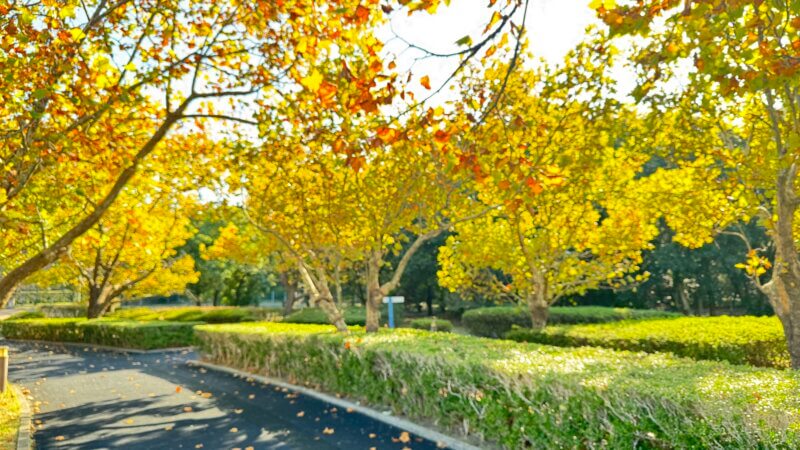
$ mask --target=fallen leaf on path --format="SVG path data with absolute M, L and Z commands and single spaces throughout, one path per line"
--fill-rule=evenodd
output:
M 180 393 L 182 389 L 181 386 L 176 386 L 175 391 L 176 393 Z
M 255 398 L 255 395 L 254 394 L 250 394 L 249 396 L 248 394 L 248 399 L 252 399 L 251 400 Z
M 399 441 L 403 443 L 407 443 L 411 441 L 411 439 L 409 433 L 405 431 L 404 431 L 400 434 Z
M 306 414 L 304 413 L 306 412 L 302 411 L 297 413 L 297 417 L 302 417 Z
M 174 425 L 170 424 L 171 425 L 167 425 L 164 429 L 167 431 L 172 431 L 174 427 Z
M 327 427 L 323 429 L 323 434 L 331 435 L 335 432 L 333 428 L 329 428 Z
M 243 409 L 237 409 L 239 408 L 235 409 L 234 408 L 234 413 L 237 414 L 241 414 L 243 413 Z
M 60 435 L 53 438 L 57 441 L 64 441 L 65 439 L 65 437 Z
M 187 406 L 183 408 L 183 411 L 187 413 L 188 413 L 193 411 L 192 407 Z
M 376 438 L 376 434 L 374 433 L 369 433 L 368 437 L 371 439 L 372 439 Z

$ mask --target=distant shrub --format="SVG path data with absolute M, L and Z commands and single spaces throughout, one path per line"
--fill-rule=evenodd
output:
M 452 322 L 443 319 L 433 318 L 418 318 L 410 321 L 409 324 L 410 327 L 416 329 L 431 331 L 452 332 L 453 328 Z M 432 328 L 435 322 L 435 330 Z
M 329 322 L 325 313 L 320 308 L 305 308 L 295 312 L 284 318 L 284 322 L 292 323 L 311 324 L 328 324 Z M 364 326 L 366 322 L 366 309 L 359 306 L 357 307 L 345 307 L 343 312 L 345 321 L 348 325 Z M 395 305 L 394 309 L 395 317 L 395 323 L 401 323 L 404 316 L 403 309 Z M 388 321 L 388 307 L 384 305 L 381 310 L 381 324 L 386 324 Z
M 127 319 L 141 321 L 164 321 L 187 322 L 228 323 L 248 322 L 262 320 L 277 320 L 281 318 L 281 310 L 274 308 L 263 308 L 215 307 L 192 307 L 154 308 L 138 307 L 136 308 L 124 308 L 108 315 L 109 318 Z
M 27 319 L 46 318 L 45 314 L 40 311 L 21 311 L 10 316 L 7 320 L 18 320 Z
M 665 320 L 624 321 L 615 323 L 548 327 L 540 332 L 518 328 L 507 333 L 506 338 L 517 341 L 534 342 L 562 346 L 593 346 L 651 352 L 671 352 L 677 355 L 700 359 L 727 361 L 736 364 L 748 364 L 758 366 L 784 368 L 789 367 L 789 357 L 786 341 L 780 321 L 775 317 L 758 317 L 746 316 L 736 317 L 720 316 L 716 317 L 687 317 Z
M 71 318 L 86 317 L 88 305 L 84 303 L 53 303 L 51 304 L 41 304 L 36 306 L 36 310 L 42 313 L 46 318 Z
M 548 324 L 564 324 L 599 323 L 635 319 L 682 317 L 676 313 L 654 310 L 589 306 L 577 306 L 575 307 L 550 307 L 549 312 Z M 523 328 L 531 328 L 531 322 L 528 310 L 520 307 L 487 307 L 468 310 L 462 316 L 462 324 L 473 334 L 478 336 L 499 338 L 503 336 L 515 326 Z

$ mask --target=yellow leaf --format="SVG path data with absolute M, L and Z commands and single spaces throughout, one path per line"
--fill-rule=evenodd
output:
M 301 84 L 307 89 L 313 92 L 317 92 L 319 89 L 323 80 L 323 76 L 319 72 L 315 70 L 313 73 L 301 79 Z
M 70 30 L 70 34 L 73 40 L 73 41 L 77 41 L 81 39 L 87 35 L 79 28 L 74 28 Z

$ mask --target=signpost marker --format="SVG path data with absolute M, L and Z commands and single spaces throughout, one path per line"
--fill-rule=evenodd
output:
M 8 347 L 0 347 L 0 393 L 4 393 L 7 389 L 8 371 Z
M 398 303 L 404 303 L 404 296 L 395 296 L 391 297 L 384 297 L 382 302 L 388 304 L 388 323 L 390 328 L 395 328 L 394 317 L 393 304 Z

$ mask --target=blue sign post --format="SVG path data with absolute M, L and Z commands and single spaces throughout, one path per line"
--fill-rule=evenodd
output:
M 388 304 L 388 322 L 389 328 L 395 328 L 394 317 L 393 304 L 398 303 L 404 303 L 404 296 L 396 296 L 392 297 L 384 297 L 382 302 Z

